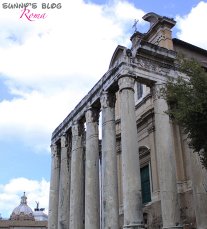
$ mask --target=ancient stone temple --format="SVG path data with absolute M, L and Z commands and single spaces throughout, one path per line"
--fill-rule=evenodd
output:
M 130 49 L 119 45 L 114 52 L 108 70 L 83 99 L 77 105 L 74 109 L 53 132 L 51 145 L 52 161 L 49 212 L 49 229 L 136 229 L 140 228 L 157 229 L 163 228 L 168 229 L 182 228 L 187 229 L 207 229 L 207 173 L 202 168 L 197 154 L 192 153 L 187 144 L 187 140 L 180 127 L 173 122 L 165 112 L 167 108 L 167 103 L 160 95 L 160 89 L 166 82 L 169 77 L 176 78 L 179 74 L 175 64 L 178 52 L 188 57 L 194 57 L 204 65 L 207 60 L 207 51 L 177 39 L 172 39 L 171 30 L 176 22 L 170 18 L 160 16 L 154 13 L 148 13 L 142 18 L 151 24 L 147 33 L 142 33 L 135 31 L 131 38 L 132 45 Z

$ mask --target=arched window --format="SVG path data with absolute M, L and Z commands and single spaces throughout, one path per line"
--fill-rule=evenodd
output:
M 151 202 L 151 177 L 150 160 L 150 151 L 147 147 L 143 146 L 139 148 L 140 167 L 141 182 L 142 194 L 142 200 L 143 204 L 145 204 L 149 202 Z

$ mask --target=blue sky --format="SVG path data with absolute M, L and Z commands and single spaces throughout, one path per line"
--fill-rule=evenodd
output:
M 31 207 L 35 207 L 35 201 L 39 201 L 41 207 L 48 208 L 48 195 L 50 175 L 50 140 L 52 132 L 96 82 L 107 70 L 113 52 L 118 44 L 130 46 L 130 37 L 133 32 L 132 26 L 135 19 L 139 19 L 138 30 L 146 32 L 149 25 L 141 19 L 145 13 L 154 12 L 163 16 L 172 17 L 178 22 L 173 30 L 173 36 L 203 48 L 207 49 L 207 33 L 203 25 L 207 20 L 207 1 L 189 0 L 155 0 L 119 1 L 115 0 L 105 1 L 60 0 L 61 9 L 45 10 L 40 7 L 42 2 L 38 0 L 36 9 L 30 8 L 31 12 L 48 15 L 45 19 L 39 19 L 31 22 L 25 17 L 20 18 L 22 11 L 18 9 L 4 9 L 0 4 L 0 130 L 0 212 L 3 217 L 9 217 L 11 211 L 18 203 L 24 190 L 28 196 L 28 200 Z M 11 0 L 10 3 L 17 1 Z
M 192 8 L 193 7 L 194 7 L 201 1 L 197 0 L 191 0 L 187 1 L 183 0 L 173 0 L 169 1 L 159 0 L 158 1 L 154 0 L 147 0 L 145 1 L 139 0 L 135 1 L 130 1 L 130 2 L 134 3 L 137 8 L 140 8 L 146 12 L 154 12 L 154 9 L 156 9 L 156 13 L 161 15 L 166 12 L 168 17 L 174 17 L 179 14 L 180 15 L 188 14 Z

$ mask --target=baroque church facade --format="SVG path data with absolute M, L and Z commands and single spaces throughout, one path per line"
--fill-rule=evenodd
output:
M 48 222 L 48 216 L 43 212 L 44 210 L 43 208 L 39 209 L 39 207 L 38 207 L 34 209 L 34 212 L 27 204 L 27 198 L 25 194 L 24 192 L 24 194 L 21 198 L 20 204 L 16 207 L 13 210 L 9 219 L 4 219 L 0 218 L 0 229 L 47 229 Z M 39 206 L 39 202 L 38 205 Z
M 170 18 L 160 16 L 154 13 L 148 13 L 142 18 L 151 24 L 147 33 L 135 32 L 131 38 L 132 45 L 130 49 L 119 45 L 114 52 L 108 70 L 83 99 L 77 105 L 74 109 L 53 132 L 51 146 L 52 158 L 48 229 L 136 229 L 140 228 L 157 229 L 195 229 L 207 229 L 207 172 L 202 167 L 197 154 L 192 152 L 187 143 L 188 140 L 181 127 L 174 123 L 165 112 L 168 108 L 167 104 L 160 94 L 160 90 L 169 78 L 176 78 L 179 74 L 176 65 L 177 54 L 181 53 L 190 58 L 194 56 L 205 68 L 207 61 L 207 51 L 180 40 L 172 38 L 171 31 L 176 22 Z

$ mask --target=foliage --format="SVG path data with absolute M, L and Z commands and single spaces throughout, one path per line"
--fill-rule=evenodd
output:
M 169 80 L 166 85 L 166 87 L 163 91 L 163 94 L 169 105 L 169 108 L 167 112 L 170 116 L 182 126 L 189 139 L 189 146 L 195 151 L 193 152 L 198 152 L 203 166 L 207 169 L 207 74 L 206 70 L 202 68 L 200 64 L 193 60 L 187 60 L 183 58 L 180 58 L 179 63 L 179 70 L 182 74 L 175 80 Z

